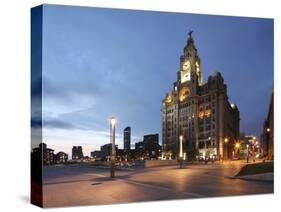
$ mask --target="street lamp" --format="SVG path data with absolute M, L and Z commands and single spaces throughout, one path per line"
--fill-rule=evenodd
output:
M 266 131 L 269 132 L 270 132 L 270 128 L 267 128 Z
M 239 152 L 240 144 L 241 143 L 237 142 L 236 141 L 235 146 L 237 149 L 237 157 L 239 160 Z
M 183 141 L 183 137 L 181 134 L 179 141 L 180 139 L 180 147 L 179 158 L 180 168 L 182 168 L 183 153 L 183 148 L 182 144 L 183 146 L 182 139 Z
M 228 157 L 228 145 L 227 145 L 229 141 L 230 140 L 226 137 L 224 140 L 225 146 L 224 154 L 225 152 L 225 154 L 223 159 L 227 159 Z
M 249 160 L 249 144 L 246 145 L 247 149 L 247 164 Z
M 111 153 L 110 170 L 110 174 L 112 180 L 115 176 L 115 158 L 116 154 L 115 149 L 115 132 L 116 120 L 114 116 L 110 117 L 110 137 L 112 146 Z
M 227 137 L 224 139 L 225 144 L 226 143 L 228 143 L 228 141 L 229 141 Z

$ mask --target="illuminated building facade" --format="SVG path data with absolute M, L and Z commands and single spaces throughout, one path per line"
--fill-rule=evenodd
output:
M 239 111 L 236 105 L 229 103 L 227 93 L 227 87 L 220 72 L 216 72 L 212 75 L 208 77 L 208 81 L 203 84 L 203 78 L 200 67 L 200 58 L 198 55 L 191 32 L 190 32 L 183 54 L 180 58 L 180 66 L 177 75 L 177 79 L 172 88 L 166 95 L 162 102 L 162 120 L 163 158 L 178 158 L 179 150 L 179 137 L 183 135 L 183 144 L 184 158 L 189 160 L 210 158 L 219 159 L 228 159 L 233 157 L 233 151 L 239 138 Z

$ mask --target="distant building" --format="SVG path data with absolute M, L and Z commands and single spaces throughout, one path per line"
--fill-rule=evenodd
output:
M 35 161 L 42 161 L 43 158 L 43 165 L 50 165 L 54 164 L 55 160 L 54 155 L 54 150 L 46 147 L 48 146 L 44 143 L 40 143 L 38 148 L 33 148 L 31 158 Z
M 150 134 L 144 136 L 143 141 L 142 141 L 135 143 L 135 153 L 136 159 L 141 159 L 139 160 L 148 159 L 156 159 L 159 157 L 160 153 L 161 147 L 159 144 L 159 135 L 157 134 Z
M 162 124 L 163 156 L 166 158 L 178 158 L 179 150 L 180 136 L 182 136 L 183 146 L 183 151 L 186 155 L 187 159 L 191 160 L 203 158 L 231 159 L 234 145 L 239 138 L 239 129 L 240 117 L 238 107 L 234 104 L 230 104 L 227 93 L 227 86 L 224 81 L 223 77 L 220 72 L 216 72 L 212 75 L 208 77 L 208 81 L 203 84 L 203 76 L 201 70 L 201 61 L 196 48 L 194 40 L 192 36 L 192 32 L 190 32 L 180 60 L 179 68 L 177 74 L 177 79 L 173 84 L 171 90 L 167 93 L 162 101 Z M 227 138 L 228 142 L 223 142 Z
M 136 142 L 135 145 L 135 149 L 137 150 L 144 149 L 143 141 L 138 141 L 140 142 Z
M 55 161 L 57 164 L 66 163 L 68 160 L 68 154 L 67 154 L 63 152 L 58 152 L 55 156 Z
M 112 144 L 110 143 L 108 144 L 104 144 L 106 145 L 101 146 L 101 158 L 104 159 L 108 159 L 110 157 L 112 150 Z M 116 154 L 118 149 L 117 145 L 116 144 L 115 146 Z
M 97 159 L 98 160 L 102 158 L 102 152 L 98 150 L 91 152 L 91 154 L 90 154 L 92 158 Z
M 161 147 L 159 144 L 159 135 L 157 134 L 150 134 L 148 135 L 144 135 L 143 142 L 144 150 L 146 154 L 146 156 L 150 159 L 156 159 L 158 158 Z
M 138 141 L 140 142 L 136 142 L 135 145 L 135 150 L 134 155 L 135 153 L 135 159 L 139 160 L 143 160 L 144 159 L 146 155 L 145 152 L 144 145 L 143 141 Z
M 72 151 L 72 160 L 79 160 L 83 159 L 83 154 L 82 147 L 80 146 L 73 146 Z
M 270 100 L 269 108 L 266 120 L 264 121 L 263 128 L 263 132 L 261 136 L 262 142 L 263 155 L 268 159 L 273 160 L 274 158 L 274 94 L 272 93 Z
M 248 156 L 251 160 L 251 158 L 255 158 L 255 157 L 260 155 L 260 147 L 261 149 L 260 141 L 258 141 L 256 136 L 252 135 L 246 135 L 241 133 L 240 137 L 239 153 L 239 158 L 242 159 L 246 159 Z
M 124 150 L 127 151 L 131 149 L 131 126 L 130 128 L 129 126 L 125 128 L 123 133 L 124 145 Z

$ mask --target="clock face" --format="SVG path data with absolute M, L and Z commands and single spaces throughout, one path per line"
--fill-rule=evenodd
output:
M 182 65 L 181 77 L 181 81 L 182 83 L 186 81 L 189 81 L 190 80 L 191 70 L 190 70 L 191 68 L 190 61 L 189 60 L 185 61 Z
M 181 81 L 182 83 L 190 80 L 190 72 L 188 71 L 186 72 L 182 72 L 181 77 Z
M 183 71 L 187 71 L 190 70 L 190 61 L 187 60 L 187 61 L 183 63 L 182 68 Z

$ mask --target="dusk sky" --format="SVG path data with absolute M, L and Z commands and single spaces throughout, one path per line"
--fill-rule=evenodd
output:
M 201 69 L 204 81 L 215 71 L 220 71 L 227 85 L 229 101 L 236 104 L 240 111 L 240 131 L 258 136 L 261 134 L 263 121 L 266 117 L 269 105 L 269 101 L 273 86 L 273 19 L 267 19 L 198 15 L 156 12 L 79 7 L 44 5 L 43 15 L 43 141 L 57 152 L 64 151 L 70 154 L 73 145 L 83 145 L 84 155 L 89 155 L 90 151 L 99 150 L 100 146 L 109 142 L 109 118 L 113 113 L 117 119 L 117 144 L 123 149 L 123 138 L 122 131 L 127 125 L 132 127 L 132 142 L 141 141 L 144 134 L 159 133 L 161 145 L 161 102 L 167 92 L 172 88 L 172 84 L 176 80 L 179 67 L 179 59 L 186 44 L 188 31 L 192 28 L 195 42 L 201 61 Z

